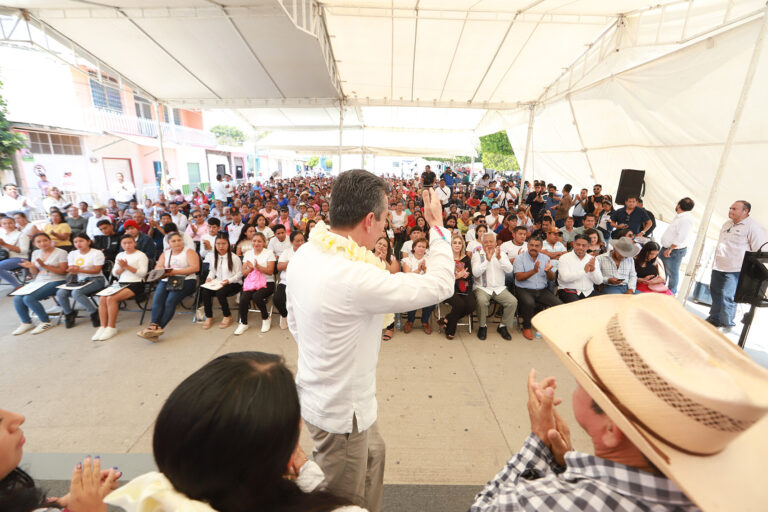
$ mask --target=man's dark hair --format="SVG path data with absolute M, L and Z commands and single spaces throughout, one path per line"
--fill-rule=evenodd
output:
M 587 218 L 591 218 L 596 220 L 596 215 L 595 215 L 591 213 L 587 213 L 585 216 L 585 220 Z
M 738 200 L 735 202 L 739 202 L 742 203 L 744 209 L 745 209 L 749 212 L 751 212 L 751 203 L 747 202 L 749 201 L 742 200 Z
M 515 233 L 519 231 L 523 231 L 527 232 L 527 228 L 524 226 L 518 226 L 514 228 L 513 233 Z
M 691 211 L 693 208 L 695 203 L 694 202 L 690 197 L 685 197 L 678 202 L 678 205 L 682 211 Z
M 8 188 L 13 187 L 18 189 L 18 186 L 14 183 L 8 183 L 4 185 L 3 186 L 3 190 L 7 190 Z
M 581 234 L 581 233 L 574 236 L 574 242 L 577 240 L 583 240 L 589 243 L 589 237 L 585 234 Z
M 634 199 L 639 202 L 641 201 L 639 195 L 631 194 L 627 196 L 626 195 L 625 202 L 630 199 Z
M 27 219 L 27 215 L 22 211 L 17 211 L 12 214 L 13 216 L 18 215 L 23 218 L 26 219 Z
M 219 226 L 221 226 L 221 222 L 219 218 L 213 217 L 212 217 L 206 220 L 206 222 L 210 225 Z
M 281 230 L 285 231 L 286 229 L 284 225 L 280 223 L 277 223 L 272 229 L 274 233 L 276 233 Z
M 340 174 L 334 183 L 331 194 L 330 212 L 330 223 L 333 228 L 352 228 L 364 219 L 371 211 L 379 221 L 386 210 L 386 203 L 387 185 L 386 181 L 365 170 L 355 169 Z
M 178 228 L 176 224 L 172 222 L 168 222 L 170 223 L 166 223 L 163 227 L 163 230 L 166 234 L 167 235 L 171 233 L 178 232 L 179 232 Z
M 164 217 L 168 217 L 170 219 L 172 218 L 171 214 L 166 212 L 165 212 L 160 215 L 160 219 L 162 219 Z
M 99 228 L 104 225 L 108 225 L 106 224 L 112 225 L 112 223 L 108 220 L 104 219 L 97 222 L 97 227 Z

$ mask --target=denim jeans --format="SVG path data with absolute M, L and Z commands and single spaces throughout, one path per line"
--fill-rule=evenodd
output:
M 422 321 L 422 324 L 427 324 L 435 308 L 435 304 L 431 306 L 427 306 L 422 308 L 422 313 L 421 317 Z M 416 318 L 416 310 L 407 312 L 407 320 L 410 322 L 414 322 Z
M 683 258 L 686 254 L 688 248 L 673 249 L 669 258 L 665 257 L 664 253 L 666 249 L 662 248 L 659 256 L 664 266 L 667 277 L 667 286 L 673 294 L 677 294 L 677 288 L 679 281 L 679 269 Z
M 14 307 L 20 319 L 24 323 L 30 323 L 31 321 L 29 310 L 32 310 L 41 322 L 49 322 L 49 317 L 40 301 L 56 294 L 56 287 L 64 283 L 64 279 L 48 283 L 44 286 L 27 295 L 19 296 L 14 296 Z
M 15 287 L 20 285 L 21 283 L 10 271 L 22 268 L 20 263 L 27 260 L 23 258 L 11 257 L 13 258 L 8 258 L 0 262 L 0 278 Z
M 73 312 L 73 308 L 69 299 L 70 295 L 73 299 L 84 307 L 89 314 L 95 313 L 98 309 L 90 299 L 89 296 L 105 288 L 106 284 L 105 280 L 103 276 L 98 276 L 87 285 L 77 290 L 71 290 L 59 289 L 56 293 L 57 300 L 65 314 L 69 314 Z
M 712 299 L 712 304 L 707 321 L 717 326 L 734 326 L 734 318 L 736 311 L 736 305 L 734 298 L 740 272 L 723 272 L 712 269 L 710 285 L 710 292 Z
M 196 279 L 185 279 L 182 290 L 176 291 L 167 290 L 167 281 L 160 281 L 154 293 L 152 309 L 151 322 L 159 325 L 163 328 L 169 323 L 175 313 L 176 308 L 183 298 L 195 292 L 196 286 Z
M 602 294 L 625 294 L 628 290 L 628 284 L 614 285 L 604 284 Z

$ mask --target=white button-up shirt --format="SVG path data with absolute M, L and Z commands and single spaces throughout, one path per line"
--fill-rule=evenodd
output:
M 716 248 L 713 269 L 724 272 L 740 272 L 745 252 L 750 251 L 757 251 L 768 239 L 765 228 L 752 218 L 748 216 L 736 225 L 729 219 L 722 227 Z
M 661 239 L 661 247 L 668 248 L 674 245 L 676 249 L 686 248 L 690 242 L 690 237 L 693 231 L 694 221 L 691 211 L 685 211 L 676 215 L 671 224 L 668 226 Z
M 352 433 L 354 415 L 360 432 L 367 429 L 377 420 L 376 383 L 376 369 L 385 313 L 408 311 L 435 304 L 450 297 L 454 290 L 454 264 L 448 232 L 433 228 L 426 274 L 404 273 L 392 274 L 371 264 L 347 259 L 339 252 L 324 251 L 311 242 L 305 243 L 292 257 L 288 270 L 287 303 L 289 327 L 298 345 L 298 366 L 296 379 L 303 419 L 329 433 Z
M 559 264 L 558 281 L 560 289 L 575 289 L 585 296 L 591 295 L 594 290 L 594 285 L 600 285 L 603 281 L 600 264 L 596 261 L 595 268 L 592 272 L 586 272 L 584 268 L 593 256 L 585 254 L 583 258 L 579 258 L 574 252 L 569 252 L 560 257 Z
M 486 256 L 486 252 L 482 249 L 472 255 L 472 270 L 475 278 L 474 289 L 479 289 L 491 295 L 495 293 L 499 294 L 506 289 L 505 282 L 505 273 L 509 273 L 513 272 L 513 266 L 502 250 L 500 258 L 496 258 L 495 250 L 490 260 Z

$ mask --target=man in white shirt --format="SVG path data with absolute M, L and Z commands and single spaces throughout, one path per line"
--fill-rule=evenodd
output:
M 478 336 L 479 340 L 485 340 L 487 335 L 487 327 L 486 322 L 489 305 L 492 298 L 504 308 L 503 319 L 497 330 L 504 340 L 512 340 L 506 326 L 513 326 L 517 304 L 517 300 L 505 286 L 505 273 L 513 273 L 513 267 L 508 258 L 501 253 L 501 248 L 496 246 L 496 234 L 489 231 L 482 236 L 483 251 L 476 252 L 472 257 L 472 271 L 475 279 L 474 290 L 477 305 L 478 323 Z
M 686 196 L 677 203 L 675 210 L 677 214 L 662 236 L 661 241 L 662 249 L 659 256 L 664 266 L 667 279 L 667 286 L 672 293 L 676 295 L 679 278 L 679 269 L 681 262 L 687 251 L 694 225 L 694 221 L 691 211 L 694 206 L 694 201 Z
M 729 220 L 723 225 L 715 251 L 714 263 L 711 276 L 710 289 L 712 304 L 707 321 L 718 327 L 722 327 L 728 330 L 735 326 L 734 319 L 736 308 L 734 298 L 745 253 L 749 251 L 758 251 L 762 245 L 768 241 L 765 228 L 749 216 L 751 209 L 751 203 L 740 199 L 731 205 L 729 211 Z
M 93 240 L 97 236 L 103 235 L 97 225 L 99 221 L 106 220 L 113 223 L 110 217 L 106 215 L 106 207 L 101 204 L 95 204 L 92 209 L 93 213 L 88 219 L 88 222 L 86 228 L 86 234 Z
M 558 296 L 563 303 L 569 303 L 589 297 L 593 294 L 595 285 L 601 284 L 603 280 L 600 266 L 596 264 L 596 258 L 586 253 L 589 243 L 587 235 L 580 234 L 575 237 L 573 244 L 573 251 L 560 256 L 558 275 Z
M 17 185 L 10 183 L 3 185 L 4 195 L 0 199 L 0 213 L 8 214 L 8 213 L 20 211 L 28 214 L 33 205 L 27 198 L 19 194 Z
M 226 173 L 223 185 L 226 196 L 226 200 L 229 205 L 232 201 L 235 190 L 235 184 L 232 180 L 232 176 Z
M 503 216 L 499 214 L 499 205 L 495 203 L 491 205 L 491 214 L 487 215 L 485 218 L 489 231 L 495 231 L 497 227 L 501 224 L 503 220 Z
M 184 232 L 188 225 L 188 220 L 186 216 L 181 212 L 178 203 L 172 202 L 168 204 L 168 207 L 172 222 L 176 225 L 180 232 Z
M 269 241 L 268 245 L 268 249 L 272 251 L 275 255 L 275 257 L 279 259 L 283 252 L 292 246 L 287 234 L 287 230 L 283 224 L 278 223 L 272 228 L 274 235 Z
M 425 274 L 407 273 L 390 274 L 377 259 L 366 258 L 385 228 L 387 214 L 387 182 L 366 171 L 352 170 L 340 174 L 333 184 L 330 212 L 331 230 L 321 222 L 313 229 L 310 239 L 291 258 L 287 296 L 288 325 L 298 345 L 298 364 L 296 380 L 304 422 L 314 442 L 314 457 L 326 476 L 321 488 L 364 507 L 371 512 L 379 512 L 381 505 L 385 447 L 377 426 L 376 369 L 385 314 L 395 311 L 408 311 L 435 304 L 451 296 L 454 288 L 454 264 L 450 243 L 450 233 L 442 227 L 442 208 L 439 200 L 430 188 L 424 191 L 425 217 L 431 228 L 430 244 L 431 252 Z
M 241 233 L 245 226 L 242 221 L 241 213 L 235 208 L 230 209 L 231 222 L 226 225 L 226 229 L 230 243 L 234 247 L 239 239 Z
M 135 188 L 133 184 L 125 181 L 124 175 L 121 173 L 116 173 L 116 182 L 112 185 L 111 189 L 120 210 L 124 210 L 128 207 L 131 200 L 135 200 Z
M 216 175 L 216 181 L 211 185 L 215 200 L 218 200 L 223 202 L 227 200 L 226 190 L 225 185 L 223 181 L 223 177 L 220 175 Z
M 437 195 L 443 207 L 445 207 L 449 205 L 451 194 L 451 190 L 446 184 L 445 179 L 440 179 L 439 184 L 436 190 Z

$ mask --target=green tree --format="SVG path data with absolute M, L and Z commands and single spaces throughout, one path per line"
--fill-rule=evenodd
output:
M 315 167 L 319 164 L 320 158 L 321 157 L 315 156 L 312 157 L 307 160 L 307 165 L 310 169 Z
M 24 136 L 11 130 L 11 125 L 7 118 L 7 104 L 0 95 L 0 170 L 7 170 L 11 169 L 14 156 L 17 151 L 26 147 L 26 142 Z M 0 82 L 0 90 L 2 87 L 2 82 Z
M 245 134 L 237 128 L 232 126 L 216 125 L 209 130 L 216 136 L 218 144 L 240 146 L 245 142 L 246 138 Z
M 506 131 L 502 131 L 480 137 L 481 148 L 481 159 L 485 168 L 493 169 L 499 171 L 519 171 L 520 168 L 513 150 L 508 138 Z

